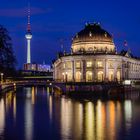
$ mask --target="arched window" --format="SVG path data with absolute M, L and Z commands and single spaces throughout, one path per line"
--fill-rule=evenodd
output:
M 114 81 L 114 75 L 113 71 L 110 71 L 109 74 L 109 81 Z
M 104 75 L 103 76 L 103 71 L 99 71 L 97 75 L 99 76 L 97 78 L 99 82 L 103 81 Z
M 86 51 L 85 50 L 82 46 L 79 51 L 82 52 Z
M 75 78 L 76 82 L 80 82 L 81 80 L 81 73 L 82 72 L 78 71 L 76 73 L 76 80 Z
M 121 79 L 121 75 L 120 71 L 117 71 L 117 81 L 120 81 Z
M 67 74 L 67 81 L 72 81 L 72 74 L 73 73 L 69 72 Z
M 93 52 L 93 48 L 91 47 L 89 47 L 88 50 L 89 52 Z
M 92 81 L 92 72 L 91 71 L 87 71 L 86 74 L 86 81 L 88 82 Z

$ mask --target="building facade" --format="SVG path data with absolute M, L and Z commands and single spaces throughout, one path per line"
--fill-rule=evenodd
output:
M 34 71 L 43 72 L 47 72 L 51 71 L 51 66 L 46 64 L 39 64 L 33 63 L 35 64 L 24 64 L 24 70 L 29 71 Z
M 67 54 L 68 53 L 61 54 L 57 60 L 55 61 L 53 66 L 54 68 L 54 79 L 55 81 L 66 82 L 91 82 L 112 81 L 134 80 L 140 80 L 140 59 L 134 57 L 128 52 L 123 51 L 119 54 L 116 50 L 116 48 L 112 37 L 108 32 L 101 28 L 100 24 L 95 23 L 93 24 L 87 24 L 83 30 L 76 34 L 73 40 L 71 49 L 71 53 Z

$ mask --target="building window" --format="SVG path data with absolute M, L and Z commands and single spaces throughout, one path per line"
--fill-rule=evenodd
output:
M 76 82 L 80 82 L 81 80 L 81 73 L 82 72 L 78 71 L 76 73 Z
M 67 74 L 67 81 L 72 81 L 72 74 L 73 73 L 69 72 Z
M 66 64 L 64 62 L 63 66 L 64 70 L 66 68 Z
M 66 67 L 67 69 L 71 69 L 72 67 L 72 63 L 70 62 L 66 62 Z
M 87 71 L 86 74 L 86 81 L 88 82 L 92 81 L 92 72 L 91 71 Z
M 111 60 L 109 63 L 109 68 L 113 68 L 113 62 Z
M 121 79 L 121 75 L 120 71 L 117 71 L 117 81 L 120 81 Z
M 104 77 L 103 72 L 101 71 L 99 71 L 97 77 L 98 75 L 98 80 L 99 82 L 103 81 Z
M 100 67 L 98 68 L 103 67 L 103 62 L 102 61 L 98 61 L 97 63 L 97 67 Z
M 109 81 L 114 81 L 114 73 L 115 72 L 111 71 L 109 73 Z
M 92 67 L 92 61 L 87 61 L 86 64 L 87 69 L 88 68 Z
M 93 48 L 91 47 L 89 48 L 88 49 L 89 52 L 93 52 Z
M 79 60 L 77 63 L 76 61 L 76 68 L 80 68 L 81 66 L 81 64 Z

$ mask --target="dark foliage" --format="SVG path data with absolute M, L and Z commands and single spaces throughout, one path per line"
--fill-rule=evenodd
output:
M 5 76 L 13 76 L 15 72 L 16 59 L 12 48 L 12 41 L 6 28 L 4 28 L 1 24 L 0 26 L 0 72 L 4 73 Z

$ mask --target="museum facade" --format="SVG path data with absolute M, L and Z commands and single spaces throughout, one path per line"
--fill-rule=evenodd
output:
M 113 81 L 136 80 L 140 80 L 140 59 L 133 56 L 132 55 L 129 51 L 125 51 L 117 52 L 114 42 L 112 37 L 108 32 L 101 28 L 100 24 L 96 23 L 92 24 L 86 24 L 85 28 L 75 35 L 72 42 L 71 51 L 70 53 L 60 53 L 58 59 L 54 62 L 53 66 L 54 70 L 54 79 L 55 81 L 64 82 L 92 82 Z

